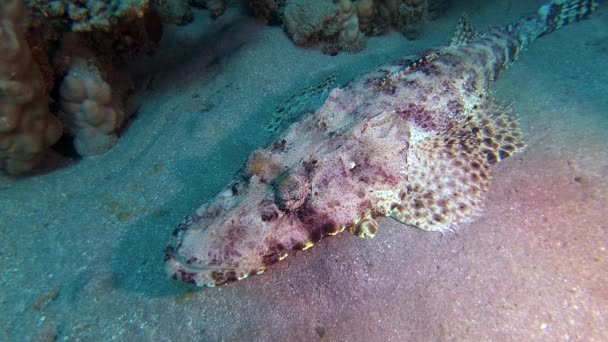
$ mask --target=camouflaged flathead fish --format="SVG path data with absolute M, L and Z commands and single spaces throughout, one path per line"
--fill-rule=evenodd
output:
M 535 13 L 502 28 L 494 28 L 478 36 L 464 16 L 449 46 L 436 49 L 418 58 L 401 60 L 358 78 L 346 86 L 332 90 L 324 104 L 313 114 L 290 126 L 284 135 L 268 148 L 256 150 L 249 157 L 242 177 L 182 222 L 174 232 L 176 239 L 165 251 L 166 270 L 172 278 L 202 286 L 211 287 L 262 273 L 269 266 L 286 257 L 289 251 L 307 249 L 322 238 L 347 230 L 360 237 L 374 237 L 378 228 L 375 218 L 387 216 L 407 225 L 430 231 L 444 232 L 472 219 L 481 210 L 490 179 L 490 166 L 521 150 L 524 144 L 515 118 L 490 97 L 490 87 L 504 69 L 517 59 L 518 55 L 530 42 L 563 26 L 587 17 L 597 6 L 597 1 L 555 0 L 543 6 Z

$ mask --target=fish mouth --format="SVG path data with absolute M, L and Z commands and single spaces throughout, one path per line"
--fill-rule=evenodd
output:
M 189 284 L 205 287 L 214 287 L 238 280 L 244 277 L 239 278 L 234 268 L 226 266 L 197 264 L 191 261 L 186 261 L 178 255 L 176 255 L 176 249 L 172 244 L 166 247 L 164 256 L 165 268 L 168 276 L 174 280 L 179 280 Z
M 220 265 L 216 262 L 203 260 L 203 258 L 192 251 L 188 246 L 184 247 L 184 243 L 189 233 L 203 233 L 206 228 L 201 228 L 200 224 L 203 219 L 202 214 L 208 211 L 208 206 L 206 205 L 187 217 L 173 232 L 173 240 L 165 249 L 164 257 L 165 269 L 168 276 L 174 280 L 182 281 L 186 283 L 203 287 L 212 287 L 224 284 L 233 281 L 238 280 L 233 267 Z
M 260 274 L 268 267 L 285 258 L 290 251 L 308 249 L 324 237 L 336 235 L 363 216 L 370 215 L 376 198 L 370 197 L 370 189 L 378 183 L 387 187 L 393 184 L 389 174 L 387 180 L 383 178 L 386 173 L 380 164 L 384 159 L 371 163 L 368 151 L 360 153 L 361 143 L 357 141 L 338 141 L 328 151 L 319 152 L 323 158 L 298 154 L 290 161 L 282 163 L 283 151 L 257 150 L 248 158 L 243 176 L 194 213 L 187 217 L 174 231 L 174 241 L 165 249 L 165 264 L 168 275 L 174 279 L 204 287 L 211 287 L 242 279 L 254 274 Z M 373 236 L 377 228 L 374 220 L 367 220 L 364 230 L 351 230 L 355 235 L 369 237 Z
M 298 241 L 307 239 L 305 232 L 301 232 L 301 236 L 295 236 L 291 229 L 298 224 L 298 212 L 304 207 L 311 195 L 310 186 L 306 172 L 286 172 L 284 168 L 270 163 L 265 153 L 261 152 L 250 157 L 247 174 L 226 188 L 212 200 L 187 217 L 173 232 L 173 241 L 166 247 L 164 258 L 166 271 L 170 278 L 203 287 L 213 287 L 246 278 L 251 275 L 262 273 L 268 266 L 282 260 Z
M 242 179 L 229 186 L 210 202 L 205 204 L 184 219 L 173 232 L 172 240 L 165 249 L 164 258 L 166 273 L 170 278 L 201 287 L 214 287 L 246 278 L 251 275 L 262 273 L 267 265 L 265 257 L 269 252 L 257 233 L 266 228 L 265 215 L 267 206 L 259 203 L 259 192 L 251 194 L 247 189 L 249 185 L 249 179 Z M 256 189 L 263 192 L 266 185 L 256 183 Z

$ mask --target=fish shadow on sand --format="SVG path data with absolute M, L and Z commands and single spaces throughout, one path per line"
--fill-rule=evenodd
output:
M 174 197 L 166 201 L 162 207 L 150 210 L 150 213 L 135 220 L 131 227 L 127 229 L 112 253 L 111 270 L 113 288 L 154 297 L 166 295 L 183 293 L 194 288 L 170 280 L 165 271 L 163 263 L 163 252 L 171 236 L 171 232 L 186 215 L 199 206 L 212 199 L 235 175 L 242 167 L 248 154 L 256 148 L 270 143 L 270 136 L 261 128 L 262 122 L 254 115 L 226 133 L 220 141 L 208 142 L 214 146 L 197 156 L 175 160 L 166 164 L 166 172 L 179 176 L 181 188 Z M 251 128 L 258 128 L 253 130 L 259 133 L 253 134 Z
M 599 54 L 608 55 L 608 37 L 601 37 L 603 38 L 594 39 L 590 41 L 589 41 L 585 44 L 590 47 L 594 52 Z

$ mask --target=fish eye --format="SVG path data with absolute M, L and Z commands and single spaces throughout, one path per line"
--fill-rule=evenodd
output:
M 263 201 L 262 202 L 261 217 L 262 221 L 267 222 L 271 221 L 279 217 L 279 210 L 275 204 L 272 200 L 265 200 Z
M 306 201 L 310 195 L 310 185 L 308 180 L 304 175 L 298 174 L 288 174 L 276 182 L 275 187 L 274 200 L 277 207 L 283 211 L 294 211 L 301 207 Z

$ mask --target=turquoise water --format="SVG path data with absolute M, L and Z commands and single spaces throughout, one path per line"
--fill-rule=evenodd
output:
M 465 10 L 480 28 L 505 23 L 538 7 L 543 1 L 490 4 L 481 1 L 453 5 L 446 16 L 429 25 L 418 40 L 410 41 L 395 33 L 369 39 L 367 49 L 357 54 L 323 55 L 317 50 L 294 47 L 279 27 L 266 27 L 232 9 L 212 22 L 205 11 L 195 11 L 195 22 L 184 27 L 167 27 L 156 58 L 132 68 L 142 80 L 141 106 L 114 148 L 102 156 L 79 159 L 49 173 L 15 180 L 3 178 L 0 182 L 0 340 L 150 340 L 226 341 L 241 340 L 328 340 L 332 341 L 407 340 L 600 340 L 608 338 L 607 228 L 603 215 L 608 207 L 608 148 L 605 137 L 608 130 L 608 24 L 606 8 L 601 8 L 590 20 L 562 29 L 538 41 L 497 81 L 495 97 L 520 115 L 528 146 L 525 152 L 496 166 L 486 209 L 476 221 L 446 235 L 422 232 L 382 219 L 378 236 L 371 240 L 359 240 L 345 233 L 321 241 L 313 249 L 294 253 L 262 275 L 218 288 L 202 290 L 168 280 L 163 269 L 163 251 L 173 229 L 184 217 L 213 196 L 229 182 L 252 150 L 269 143 L 277 135 L 264 129 L 279 106 L 313 108 L 320 103 L 327 92 L 317 92 L 296 103 L 289 99 L 333 76 L 335 87 L 374 67 L 413 52 L 446 43 L 460 14 Z

